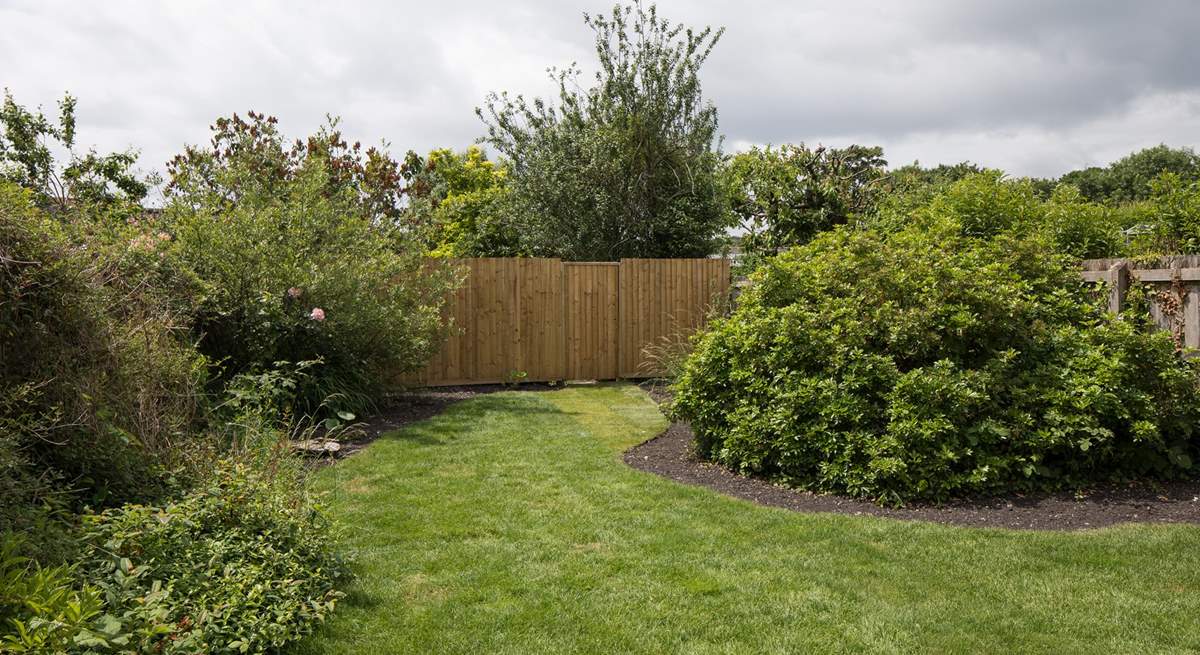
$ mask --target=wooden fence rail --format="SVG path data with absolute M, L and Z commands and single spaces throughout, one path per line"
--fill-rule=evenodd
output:
M 1109 312 L 1118 313 L 1124 308 L 1131 283 L 1136 282 L 1149 285 L 1149 311 L 1154 321 L 1160 328 L 1171 331 L 1180 347 L 1200 350 L 1200 255 L 1187 255 L 1160 258 L 1149 262 L 1134 262 L 1123 259 L 1096 259 L 1083 261 L 1081 276 L 1086 280 L 1107 283 Z
M 466 281 L 451 297 L 445 309 L 453 330 L 441 349 L 419 373 L 403 377 L 405 383 L 431 386 L 506 382 L 516 379 L 531 381 L 648 377 L 659 373 L 644 353 L 645 346 L 667 339 L 685 337 L 703 324 L 711 309 L 728 295 L 730 288 L 730 260 L 721 259 L 624 259 L 619 262 L 564 262 L 558 259 L 528 258 L 475 258 L 445 261 L 465 268 Z

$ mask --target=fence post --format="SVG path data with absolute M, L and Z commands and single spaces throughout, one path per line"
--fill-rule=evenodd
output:
M 1109 298 L 1108 309 L 1113 314 L 1119 313 L 1123 305 L 1125 296 L 1128 289 L 1130 276 L 1129 271 L 1129 264 L 1125 261 L 1121 261 L 1111 266 L 1108 270 Z
M 1200 349 L 1200 288 L 1191 283 L 1187 288 L 1184 298 L 1183 315 L 1184 346 L 1190 350 Z

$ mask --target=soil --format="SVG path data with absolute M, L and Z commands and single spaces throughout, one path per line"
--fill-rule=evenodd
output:
M 630 466 L 683 483 L 701 486 L 762 505 L 802 512 L 825 512 L 852 515 L 865 515 L 966 526 L 1037 530 L 1081 530 L 1127 523 L 1200 523 L 1200 480 L 1162 483 L 1142 483 L 1102 486 L 1082 492 L 965 499 L 934 505 L 911 505 L 901 508 L 882 507 L 869 501 L 834 495 L 823 495 L 782 486 L 767 480 L 740 475 L 720 465 L 700 460 L 692 453 L 693 433 L 688 425 L 676 422 L 659 436 L 627 451 L 623 459 Z M 658 402 L 664 402 L 665 394 L 653 387 L 647 389 Z

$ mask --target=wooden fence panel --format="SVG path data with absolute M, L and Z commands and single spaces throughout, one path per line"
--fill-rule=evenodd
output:
M 682 339 L 701 325 L 718 299 L 730 293 L 730 264 L 729 260 L 697 259 L 662 260 L 628 259 L 618 262 L 563 262 L 557 259 L 517 258 L 477 258 L 440 261 L 432 265 L 455 265 L 463 267 L 466 277 L 463 285 L 448 299 L 445 312 L 452 325 L 450 334 L 440 350 L 421 372 L 401 378 L 405 384 L 428 386 L 509 382 L 521 374 L 529 381 L 647 377 L 656 373 L 643 356 L 643 347 L 670 339 Z
M 701 326 L 711 311 L 728 295 L 730 288 L 730 261 L 726 259 L 623 259 L 621 263 L 619 299 L 620 310 L 619 377 L 648 377 L 660 373 L 643 353 L 647 346 L 661 344 L 665 341 L 684 339 Z
M 1123 259 L 1101 259 L 1085 260 L 1082 265 L 1082 276 L 1085 280 L 1106 283 L 1108 291 L 1108 309 L 1113 312 L 1123 311 L 1129 287 L 1134 282 L 1150 286 L 1148 313 L 1159 328 L 1170 331 L 1180 347 L 1192 350 L 1200 349 L 1200 255 L 1185 255 L 1159 258 L 1151 261 L 1136 262 Z
M 619 265 L 615 263 L 566 263 L 565 267 L 567 334 L 566 379 L 614 379 L 618 377 L 618 293 Z
M 540 381 L 561 379 L 566 363 L 566 350 L 567 344 L 565 307 L 566 303 L 565 289 L 563 283 L 563 263 L 557 259 L 528 259 L 518 259 L 520 270 L 519 290 L 520 296 L 520 323 L 518 335 L 519 355 L 510 370 L 525 372 L 526 379 Z

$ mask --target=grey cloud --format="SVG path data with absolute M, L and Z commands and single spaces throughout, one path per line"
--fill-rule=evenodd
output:
M 1048 174 L 1109 159 L 1158 141 L 1190 146 L 1200 140 L 1200 52 L 1191 33 L 1200 22 L 1200 4 L 1189 2 L 887 2 L 660 1 L 661 14 L 692 25 L 724 25 L 728 30 L 704 71 L 705 93 L 718 105 L 728 145 L 789 141 L 881 143 L 895 163 L 918 157 L 925 163 L 972 159 L 1023 174 Z M 0 85 L 9 87 L 21 102 L 50 106 L 65 89 L 80 97 L 80 133 L 103 149 L 142 147 L 144 167 L 160 167 L 185 144 L 206 141 L 214 117 L 252 108 L 277 115 L 288 134 L 305 135 L 329 113 L 341 114 L 348 137 L 373 143 L 386 138 L 396 151 L 465 146 L 483 131 L 473 111 L 489 90 L 506 90 L 534 95 L 550 93 L 544 69 L 592 59 L 590 33 L 581 21 L 582 11 L 607 11 L 607 1 L 575 5 L 551 1 L 407 3 L 403 2 L 220 4 L 118 2 L 80 3 L 0 0 L 0 23 L 11 26 L 0 41 Z

